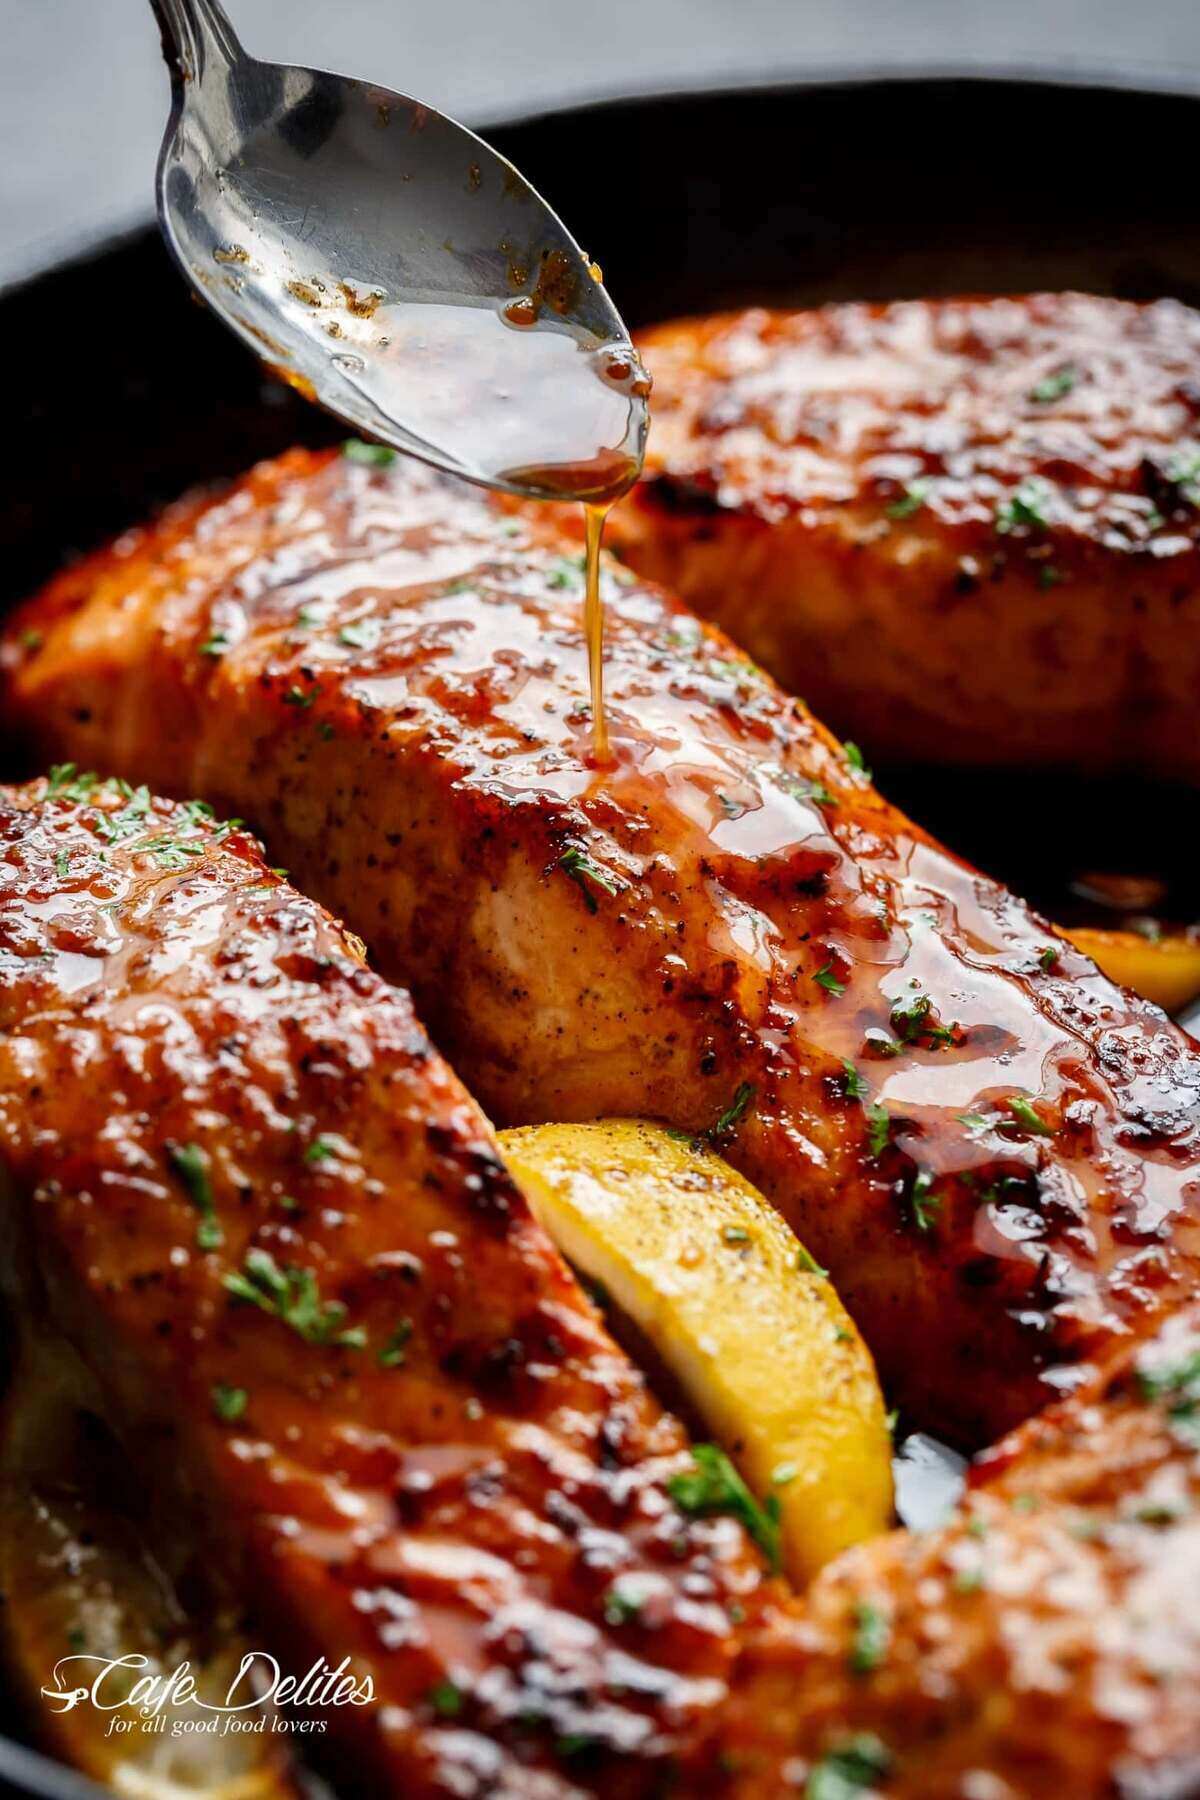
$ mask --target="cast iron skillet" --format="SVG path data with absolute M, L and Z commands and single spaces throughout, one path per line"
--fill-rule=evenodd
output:
M 1135 299 L 1172 295 L 1200 305 L 1200 236 L 1196 233 L 1195 164 L 1200 98 L 1043 79 L 937 77 L 827 79 L 805 85 L 610 101 L 506 124 L 488 133 L 549 198 L 604 269 L 607 284 L 631 326 L 689 311 L 760 300 L 777 303 L 1073 287 Z M 248 354 L 192 301 L 149 227 L 0 296 L 10 465 L 0 504 L 0 609 L 33 589 L 51 570 L 196 484 L 233 475 L 261 456 L 340 435 L 323 417 L 263 375 Z M 884 787 L 952 845 L 1060 912 L 1056 872 L 1119 824 L 1173 879 L 1181 916 L 1200 916 L 1193 846 L 1178 828 L 1180 798 L 1108 782 L 1050 806 L 1037 784 L 944 772 L 887 771 Z M 0 1737 L 0 1792 L 69 1800 L 98 1791 Z

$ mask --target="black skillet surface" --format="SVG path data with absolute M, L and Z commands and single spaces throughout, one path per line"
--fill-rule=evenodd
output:
M 614 101 L 507 124 L 488 135 L 548 197 L 604 268 L 606 281 L 631 327 L 680 313 L 757 300 L 778 303 L 1074 287 L 1135 299 L 1172 295 L 1200 305 L 1200 235 L 1196 234 L 1195 165 L 1200 99 L 1117 88 L 977 77 L 827 80 L 813 85 Z M 9 463 L 0 513 L 0 609 L 29 592 L 53 569 L 197 483 L 222 479 L 295 442 L 327 442 L 337 428 L 264 375 L 240 346 L 190 298 L 150 229 L 0 296 Z M 1195 798 L 1109 782 L 1068 792 L 1051 778 L 1000 779 L 946 770 L 886 773 L 883 786 L 955 847 L 1061 914 L 1069 869 L 1096 864 L 1163 872 L 1178 916 L 1200 916 L 1193 834 L 1178 830 Z M 67 1800 L 95 1790 L 0 1738 L 0 1792 Z

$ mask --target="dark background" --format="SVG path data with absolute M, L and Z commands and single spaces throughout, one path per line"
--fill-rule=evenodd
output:
M 798 72 L 851 67 L 897 69 L 993 66 L 1116 73 L 1127 81 L 1175 89 L 1200 88 L 1200 0 L 836 0 L 479 0 L 227 0 L 247 47 L 268 57 L 330 66 L 407 91 L 477 123 L 600 93 L 662 90 L 754 75 L 779 80 Z M 149 208 L 154 155 L 166 110 L 167 85 L 147 0 L 0 0 L 0 285 L 78 242 L 136 222 Z M 617 187 L 613 159 L 605 156 L 605 180 Z

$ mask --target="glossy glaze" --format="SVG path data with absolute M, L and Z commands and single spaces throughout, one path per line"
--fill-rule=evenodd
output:
M 613 515 L 612 542 L 636 569 L 669 585 L 846 734 L 891 758 L 1136 768 L 1200 779 L 1192 710 L 1200 675 L 1200 315 L 1170 300 L 1144 307 L 1075 294 L 1016 299 L 913 301 L 881 306 L 841 304 L 802 314 L 753 310 L 654 327 L 640 341 L 655 383 L 655 423 L 642 484 Z
M 523 1208 L 478 1111 L 426 1041 L 405 998 L 364 970 L 357 944 L 264 865 L 251 839 L 148 797 L 95 787 L 48 797 L 40 785 L 0 792 L 0 1148 L 9 1297 L 77 1345 L 154 1506 L 150 1514 L 169 1565 L 247 1606 L 252 1641 L 304 1666 L 316 1654 L 373 1679 L 373 1704 L 331 1713 L 343 1740 L 337 1779 L 357 1794 L 529 1800 L 596 1794 L 716 1794 L 743 1799 L 846 1791 L 812 1784 L 865 1735 L 880 1789 L 905 1800 L 1080 1800 L 1184 1792 L 1199 1764 L 1200 1328 L 1182 1315 L 1105 1377 L 992 1451 L 962 1516 L 938 1533 L 888 1535 L 839 1559 L 798 1603 L 767 1587 L 736 1525 L 681 1519 L 662 1486 L 685 1462 L 680 1428 L 658 1411 Z M 282 1320 L 235 1301 L 224 1284 L 253 1247 L 314 1274 L 320 1305 L 345 1304 L 335 1326 L 366 1341 L 312 1343 Z M 200 1156 L 212 1207 L 178 1177 L 182 1146 Z M 245 1393 L 238 1418 L 217 1416 L 216 1393 Z
M 1187 1800 L 1200 1786 L 1200 1621 L 1195 1603 L 1200 1573 L 1200 1315 L 1194 1308 L 1096 1390 L 1050 1410 L 997 1449 L 953 1523 L 926 1534 L 896 1533 L 849 1552 L 817 1580 L 801 1616 L 772 1624 L 741 1666 L 739 1684 L 722 1721 L 724 1764 L 734 1775 L 716 1790 L 766 1800 L 791 1793 L 843 1795 L 860 1788 L 808 1787 L 816 1769 L 830 1770 L 849 1747 L 866 1739 L 879 1777 L 863 1790 L 902 1800 Z
M 71 571 L 13 623 L 3 648 L 5 709 L 43 750 L 196 793 L 251 818 L 300 883 L 346 914 L 386 971 L 409 981 L 436 1039 L 499 1122 L 646 1113 L 699 1132 L 716 1126 L 744 1086 L 752 1093 L 725 1137 L 730 1158 L 775 1200 L 834 1279 L 875 1354 L 886 1385 L 914 1422 L 968 1444 L 985 1442 L 1086 1378 L 1087 1367 L 1193 1287 L 1200 1244 L 1200 1057 L 1160 1012 L 1117 989 L 1016 900 L 948 855 L 883 801 L 831 737 L 718 635 L 706 632 L 667 595 L 609 569 L 607 684 L 613 767 L 591 767 L 578 553 L 551 521 L 511 519 L 480 494 L 408 467 L 379 471 L 299 452 L 256 471 L 224 500 L 176 518 Z
M 683 1517 L 664 1490 L 671 1472 L 691 1466 L 680 1426 L 662 1414 L 529 1214 L 499 1161 L 489 1126 L 417 1025 L 408 998 L 365 970 L 355 941 L 269 870 L 244 832 L 218 836 L 204 818 L 107 787 L 46 797 L 41 787 L 0 791 L 0 1169 L 8 1176 L 6 1281 L 25 1317 L 39 1302 L 82 1351 L 149 1493 L 164 1560 L 252 1609 L 256 1642 L 304 1670 L 318 1653 L 374 1683 L 374 1703 L 330 1709 L 363 1793 L 573 1796 L 581 1783 L 640 1794 L 708 1731 L 739 1643 L 765 1601 L 760 1561 L 733 1520 Z M 331 1341 L 316 1341 L 225 1287 L 253 1250 L 314 1274 L 319 1306 L 344 1305 Z M 644 1603 L 613 1623 L 610 1594 L 630 1582 Z M 37 1274 L 10 1254 L 15 1215 L 35 1251 Z M 210 1205 L 181 1174 L 180 1152 L 198 1160 Z M 245 1394 L 238 1418 L 217 1416 L 221 1389 Z

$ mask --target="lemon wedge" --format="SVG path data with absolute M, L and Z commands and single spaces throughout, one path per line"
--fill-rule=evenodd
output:
M 713 1152 L 645 1121 L 616 1119 L 520 1128 L 500 1134 L 505 1159 L 543 1226 L 584 1277 L 599 1283 L 646 1340 L 773 1520 L 777 1512 L 784 1567 L 794 1580 L 806 1583 L 820 1566 L 850 1544 L 888 1529 L 892 1515 L 891 1443 L 884 1403 L 871 1357 L 828 1279 L 759 1192 Z
M 165 1681 L 182 1664 L 195 1677 L 198 1696 L 219 1706 L 233 1686 L 246 1645 L 232 1621 L 211 1620 L 208 1629 L 189 1623 L 160 1568 L 146 1553 L 108 1482 L 120 1453 L 105 1445 L 91 1410 L 98 1395 L 67 1345 L 26 1335 L 0 1421 L 0 1643 L 8 1688 L 37 1720 L 44 1746 L 124 1800 L 299 1800 L 284 1735 L 271 1731 L 265 1703 L 263 1733 L 196 1731 L 196 1724 L 211 1718 L 196 1706 L 165 1704 L 156 1717 L 121 1703 L 137 1679 Z M 100 1679 L 102 1705 L 68 1700 L 72 1690 L 88 1690 Z M 137 1668 L 105 1668 L 124 1657 L 140 1658 Z
M 1177 1012 L 1200 993 L 1200 940 L 1184 933 L 1167 933 L 1153 940 L 1131 931 L 1081 927 L 1063 933 L 1113 980 L 1156 1003 L 1169 1013 Z

